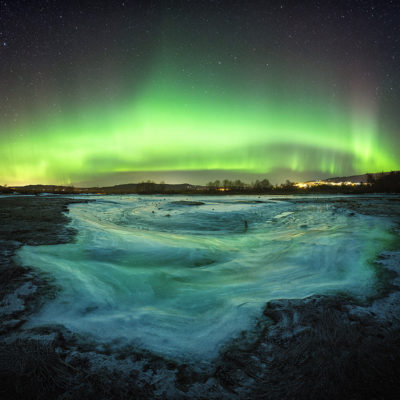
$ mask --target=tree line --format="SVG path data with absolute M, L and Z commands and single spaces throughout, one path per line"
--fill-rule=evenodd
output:
M 293 182 L 286 180 L 284 184 L 272 185 L 268 179 L 257 180 L 251 183 L 246 183 L 239 180 L 217 180 L 209 182 L 204 186 L 185 184 L 179 184 L 175 185 L 162 182 L 158 184 L 152 181 L 148 181 L 132 184 L 117 185 L 112 187 L 96 187 L 84 189 L 78 188 L 71 186 L 53 186 L 33 185 L 17 188 L 4 186 L 0 186 L 0 193 L 6 194 L 17 193 L 39 194 L 44 192 L 64 194 L 69 193 L 73 194 L 82 193 L 115 194 L 219 194 L 316 194 L 320 193 L 331 194 L 337 193 L 352 194 L 381 193 L 400 193 L 400 172 L 392 172 L 375 179 L 373 175 L 367 176 L 367 183 L 353 186 L 349 185 L 336 185 L 322 184 L 301 188 L 297 187 Z

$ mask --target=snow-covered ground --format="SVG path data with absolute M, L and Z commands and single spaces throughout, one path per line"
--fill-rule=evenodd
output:
M 129 343 L 162 355 L 188 360 L 209 360 L 216 356 L 221 346 L 244 330 L 252 328 L 269 300 L 302 298 L 315 294 L 349 293 L 360 298 L 374 294 L 377 277 L 374 261 L 382 251 L 388 250 L 395 239 L 393 221 L 388 217 L 364 215 L 330 202 L 315 201 L 311 198 L 298 203 L 270 197 L 233 197 L 135 196 L 96 196 L 96 203 L 70 205 L 71 226 L 79 231 L 73 243 L 44 246 L 24 246 L 17 253 L 16 260 L 24 265 L 34 267 L 50 275 L 61 289 L 55 299 L 44 305 L 38 313 L 31 317 L 28 327 L 59 323 L 73 331 L 118 345 Z

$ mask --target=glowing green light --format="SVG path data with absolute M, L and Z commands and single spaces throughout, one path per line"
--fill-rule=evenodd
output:
M 225 92 L 213 91 L 212 85 L 199 85 L 192 87 L 189 82 L 181 82 L 172 77 L 155 80 L 140 93 L 110 109 L 102 109 L 93 105 L 56 116 L 49 115 L 36 122 L 26 121 L 15 131 L 0 137 L 0 184 L 47 183 L 63 184 L 83 180 L 90 176 L 130 171 L 206 170 L 217 169 L 267 173 L 276 168 L 286 168 L 296 171 L 319 171 L 337 175 L 345 174 L 349 169 L 360 173 L 398 169 L 400 165 L 381 136 L 374 116 L 368 116 L 362 111 L 326 102 L 320 96 L 307 103 L 299 96 L 278 99 L 266 92 L 246 93 L 227 88 Z

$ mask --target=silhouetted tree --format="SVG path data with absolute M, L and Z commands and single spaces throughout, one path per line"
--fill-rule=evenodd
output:
M 373 175 L 371 174 L 367 174 L 367 183 L 373 184 L 374 182 L 375 184 L 375 179 Z
M 240 180 L 235 180 L 233 183 L 233 188 L 237 190 L 243 190 L 246 185 Z
M 400 172 L 393 172 L 392 170 L 392 172 L 381 177 L 377 179 L 373 185 L 373 190 L 376 192 L 381 192 L 400 193 Z
M 221 185 L 220 181 L 218 180 L 213 181 L 215 182 L 210 181 L 207 185 L 207 186 L 215 188 L 219 188 Z
M 223 182 L 223 186 L 226 190 L 227 189 L 232 187 L 232 182 L 230 180 L 226 179 Z
M 269 180 L 267 179 L 263 179 L 260 183 L 262 189 L 268 189 L 272 188 L 272 186 Z

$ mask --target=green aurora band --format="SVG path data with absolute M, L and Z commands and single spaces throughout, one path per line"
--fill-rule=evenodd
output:
M 227 85 L 224 90 L 217 89 L 213 85 L 187 79 L 165 72 L 152 72 L 150 78 L 135 95 L 106 107 L 99 105 L 81 106 L 57 113 L 39 113 L 35 119 L 26 120 L 7 132 L 0 132 L 0 183 L 12 185 L 33 183 L 52 184 L 70 184 L 110 174 L 133 171 L 224 170 L 267 174 L 277 168 L 284 168 L 294 171 L 319 171 L 333 176 L 398 169 L 400 165 L 379 127 L 376 108 L 356 93 L 352 100 L 339 105 L 339 101 L 320 92 L 313 95 L 297 90 L 292 96 L 279 94 L 279 88 L 266 85 L 258 90 Z

